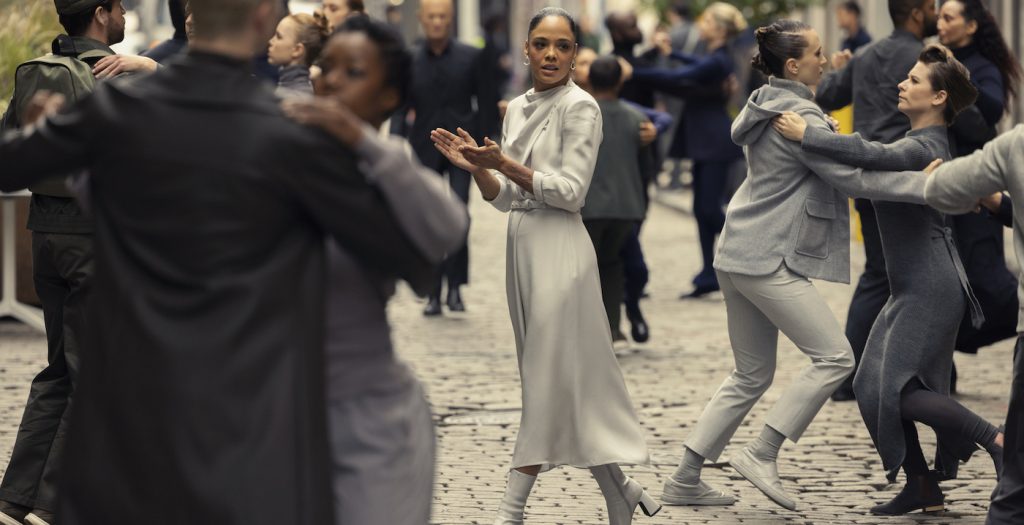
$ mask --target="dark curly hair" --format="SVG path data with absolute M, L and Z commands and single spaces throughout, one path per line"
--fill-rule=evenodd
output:
M 1002 35 L 994 17 L 981 0 L 955 0 L 963 6 L 962 15 L 966 22 L 975 22 L 978 28 L 973 36 L 973 41 L 978 47 L 980 53 L 997 67 L 1002 75 L 1004 104 L 1008 107 L 1010 98 L 1016 98 L 1018 94 L 1018 88 L 1022 75 L 1021 64 L 1010 49 Z
M 755 32 L 759 52 L 752 58 L 752 66 L 766 75 L 784 78 L 784 65 L 789 58 L 798 59 L 802 56 L 809 44 L 802 32 L 812 29 L 808 24 L 790 19 L 781 19 L 769 25 L 758 28 Z
M 348 17 L 341 25 L 336 28 L 334 35 L 345 33 L 363 33 L 376 46 L 385 70 L 385 84 L 389 87 L 394 88 L 399 96 L 399 102 L 392 112 L 405 104 L 409 96 L 412 73 L 412 58 L 405 45 L 403 38 L 387 23 L 375 20 L 367 16 L 360 16 Z

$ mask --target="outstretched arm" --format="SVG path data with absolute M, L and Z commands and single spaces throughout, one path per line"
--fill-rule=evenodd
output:
M 946 163 L 934 171 L 927 181 L 925 196 L 928 204 L 943 212 L 954 214 L 966 213 L 974 210 L 980 199 L 998 192 L 1010 189 L 1010 178 L 1015 175 L 1019 168 L 1011 166 L 1011 153 L 1024 149 L 1024 124 L 1017 127 L 985 145 L 983 149 L 972 154 Z
M 18 131 L 9 132 L 0 138 L 0 165 L 4 166 L 0 172 L 0 191 L 8 192 L 22 189 L 52 177 L 62 176 L 88 166 L 91 159 L 89 144 L 98 135 L 97 131 L 102 128 L 102 119 L 95 107 L 95 94 L 68 110 L 52 115 L 36 126 L 28 125 Z M 31 106 L 52 104 L 58 97 L 41 101 L 38 95 L 32 102 Z M 51 110 L 40 108 L 39 113 Z
M 823 155 L 842 163 L 861 168 L 875 170 L 904 171 L 924 169 L 937 155 L 931 152 L 925 143 L 913 137 L 908 137 L 889 144 L 865 140 L 859 134 L 845 135 L 836 133 L 826 125 L 811 125 L 802 115 L 792 112 L 787 112 L 773 120 L 773 127 L 788 139 L 801 142 L 802 151 Z M 812 120 L 819 121 L 812 112 L 807 113 Z

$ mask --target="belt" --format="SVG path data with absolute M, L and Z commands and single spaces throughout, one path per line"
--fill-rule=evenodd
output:
M 951 257 L 963 290 L 966 296 L 969 310 L 971 315 L 971 321 L 972 325 L 975 329 L 979 329 L 985 323 L 985 318 L 979 301 L 975 295 L 969 281 L 955 242 L 952 228 L 948 227 L 944 227 L 942 236 L 945 241 Z
M 511 210 L 521 210 L 544 209 L 554 209 L 554 208 L 542 202 L 534 200 L 519 200 L 511 202 Z

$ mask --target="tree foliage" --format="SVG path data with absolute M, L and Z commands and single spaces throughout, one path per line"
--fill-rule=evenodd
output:
M 741 10 L 751 25 L 762 25 L 800 9 L 822 3 L 822 0 L 723 0 L 734 5 Z M 665 13 L 673 4 L 675 0 L 639 0 L 644 8 L 656 11 L 663 22 L 667 22 Z M 716 0 L 689 0 L 688 4 L 695 16 Z
M 52 0 L 0 0 L 0 45 L 0 112 L 4 111 L 13 92 L 15 70 L 20 63 L 45 54 L 50 50 L 50 43 L 61 31 Z

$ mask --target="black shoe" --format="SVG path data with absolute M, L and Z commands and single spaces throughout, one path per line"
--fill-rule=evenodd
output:
M 876 515 L 887 515 L 891 516 L 902 515 L 920 510 L 925 513 L 941 512 L 945 510 L 944 501 L 944 496 L 933 473 L 924 475 L 908 476 L 907 483 L 901 491 L 889 502 L 873 507 L 870 512 Z
M 426 307 L 424 308 L 423 315 L 429 317 L 442 315 L 441 305 L 439 297 L 431 295 L 428 299 Z
M 831 395 L 831 399 L 836 402 L 844 402 L 857 400 L 855 394 L 852 388 L 841 387 Z
M 693 291 L 681 295 L 680 300 L 694 299 L 699 298 L 716 291 L 720 291 L 720 287 L 717 283 L 713 285 L 704 285 L 695 287 Z
M 22 525 L 23 522 L 26 516 L 32 509 L 29 507 L 1 500 L 0 501 L 0 525 Z
M 448 291 L 446 303 L 449 310 L 453 312 L 465 312 L 465 306 L 462 300 L 459 288 L 457 287 L 450 287 Z
M 639 309 L 633 311 L 629 308 L 627 308 L 627 317 L 631 325 L 631 335 L 634 342 L 641 343 L 646 343 L 649 339 L 649 327 Z

